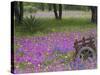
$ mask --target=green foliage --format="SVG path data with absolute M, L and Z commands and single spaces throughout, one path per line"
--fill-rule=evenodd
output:
M 39 24 L 38 20 L 34 17 L 30 16 L 31 17 L 26 17 L 23 21 L 22 23 L 27 30 L 33 31 L 33 27 L 36 28 Z
M 52 9 L 52 3 L 36 3 L 24 2 L 24 7 L 26 11 L 27 8 L 27 11 L 30 11 L 31 9 L 34 11 L 36 11 L 36 9 L 40 10 L 48 10 L 50 5 L 52 11 L 53 7 Z M 76 5 L 70 5 L 62 4 L 62 7 L 63 11 L 66 10 L 79 10 L 88 11 L 89 10 L 88 6 Z M 59 8 L 58 4 L 56 4 L 57 6 L 57 10 Z M 33 9 L 32 9 L 32 8 L 33 8 Z M 34 9 L 34 8 L 35 8 L 35 9 Z
M 35 13 L 37 12 L 37 8 L 36 7 L 28 6 L 24 6 L 24 12 Z
M 53 6 L 52 5 L 54 4 L 50 3 L 36 3 L 28 2 L 24 2 L 24 10 L 31 13 L 33 12 L 33 13 L 37 11 L 49 11 L 53 10 Z M 76 5 L 72 5 L 62 4 L 62 9 L 63 11 L 68 10 L 74 10 L 72 11 L 77 10 L 88 11 L 89 9 L 89 7 L 88 6 Z M 60 5 L 56 4 L 57 5 L 57 9 L 60 7 L 58 6 Z
M 86 6 L 76 5 L 63 5 L 63 10 L 81 10 L 86 11 L 90 9 Z
M 53 32 L 72 32 L 77 31 L 81 32 L 86 31 L 90 29 L 96 28 L 96 25 L 90 22 L 88 18 L 76 18 L 78 19 L 74 18 L 69 18 L 60 20 L 52 19 L 44 18 L 46 19 L 41 18 L 43 19 L 34 19 L 34 17 L 32 17 L 24 19 L 24 23 L 21 25 L 16 25 L 15 29 L 16 33 L 17 36 L 21 36 L 25 34 L 25 35 L 29 35 L 32 36 L 30 35 L 39 36 L 43 35 Z
M 26 65 L 26 63 L 22 62 L 24 63 L 19 63 L 19 67 L 20 69 L 24 69 Z
M 16 32 L 19 32 L 23 34 L 23 33 L 28 34 L 26 33 L 31 33 L 31 34 L 35 32 L 36 29 L 37 31 L 39 24 L 39 19 L 38 21 L 35 17 L 31 16 L 29 17 L 24 18 L 22 22 L 21 23 L 17 23 L 15 24 Z

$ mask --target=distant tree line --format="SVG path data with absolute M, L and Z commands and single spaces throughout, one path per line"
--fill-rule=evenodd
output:
M 31 5 L 32 7 L 36 7 L 36 8 L 41 10 L 42 11 L 48 10 L 49 11 L 53 11 L 55 16 L 55 19 L 60 20 L 62 19 L 62 11 L 65 10 L 91 10 L 91 22 L 96 23 L 97 23 L 97 7 L 95 6 L 86 6 L 72 5 L 68 5 L 62 4 L 64 5 L 60 4 L 55 4 L 41 3 L 27 3 L 29 2 L 25 3 L 25 5 L 28 5 L 26 6 Z M 19 22 L 21 22 L 23 18 L 23 2 L 20 1 L 18 2 L 15 1 L 14 4 L 14 8 L 15 20 Z

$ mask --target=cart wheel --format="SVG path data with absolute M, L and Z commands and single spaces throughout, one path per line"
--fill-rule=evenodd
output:
M 83 60 L 86 60 L 90 58 L 95 59 L 96 58 L 96 54 L 94 50 L 92 48 L 88 47 L 82 47 L 79 51 L 77 55 L 77 57 Z

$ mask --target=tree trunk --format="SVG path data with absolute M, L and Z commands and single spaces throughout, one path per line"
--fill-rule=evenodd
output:
M 58 12 L 59 11 L 57 14 L 57 5 L 55 4 L 53 4 L 54 14 L 55 14 L 55 18 L 59 20 L 62 19 L 62 5 L 60 3 L 59 6 Z
M 59 4 L 59 19 L 62 19 L 62 6 L 63 5 Z
M 19 21 L 21 22 L 23 19 L 23 2 L 19 2 L 20 12 Z
M 92 15 L 91 18 L 91 22 L 96 23 L 97 23 L 97 7 L 93 6 L 90 7 Z
M 57 9 L 56 4 L 53 4 L 54 12 L 56 20 L 57 19 L 58 19 Z
M 18 6 L 18 2 L 14 2 L 14 9 L 15 21 L 19 22 L 19 16 L 20 12 Z

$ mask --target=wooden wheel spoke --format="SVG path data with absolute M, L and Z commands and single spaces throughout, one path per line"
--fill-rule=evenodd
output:
M 83 60 L 88 60 L 88 58 L 94 59 L 95 57 L 95 53 L 93 49 L 89 47 L 85 47 L 81 48 L 77 55 L 79 55 L 77 56 Z
M 90 52 L 89 57 L 93 57 L 93 53 L 91 53 Z
M 83 58 L 85 56 L 82 54 L 80 54 L 80 57 Z

